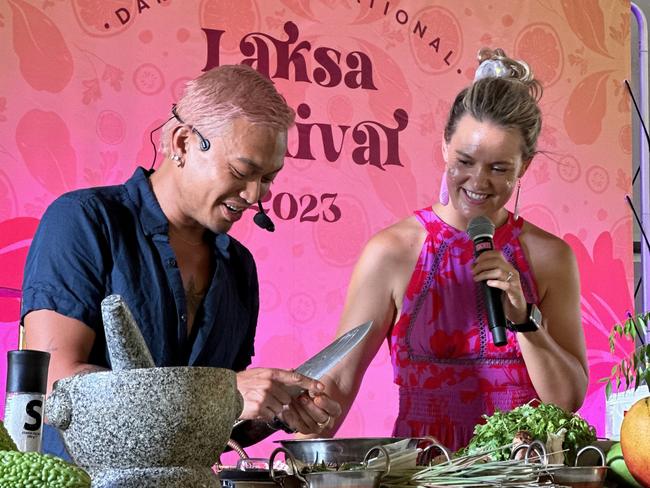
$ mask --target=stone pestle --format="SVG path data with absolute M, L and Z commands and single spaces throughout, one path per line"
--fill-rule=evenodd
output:
M 101 302 L 101 309 L 106 339 L 112 370 L 116 371 L 141 368 L 154 368 L 155 364 L 148 347 L 132 314 L 126 303 L 120 295 L 110 295 Z

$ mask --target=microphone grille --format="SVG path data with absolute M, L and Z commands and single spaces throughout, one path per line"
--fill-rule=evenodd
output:
M 467 229 L 467 233 L 472 240 L 476 239 L 478 237 L 487 235 L 493 237 L 495 231 L 495 227 L 492 221 L 488 217 L 484 216 L 477 216 L 470 221 Z

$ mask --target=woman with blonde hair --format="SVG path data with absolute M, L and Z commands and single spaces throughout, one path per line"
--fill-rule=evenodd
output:
M 343 421 L 359 389 L 363 374 L 385 339 L 390 350 L 395 382 L 399 389 L 399 410 L 392 435 L 403 437 L 434 436 L 452 450 L 466 445 L 483 414 L 491 415 L 496 409 L 508 410 L 537 398 L 575 412 L 582 404 L 587 390 L 588 372 L 580 311 L 579 277 L 575 257 L 566 242 L 524 220 L 517 213 L 520 182 L 531 165 L 542 123 L 538 101 L 542 91 L 526 63 L 508 58 L 501 49 L 480 51 L 475 81 L 456 96 L 445 127 L 442 148 L 445 170 L 442 179 L 440 201 L 377 233 L 366 246 L 354 270 L 337 335 L 341 335 L 356 324 L 373 319 L 373 328 L 362 344 L 346 357 L 325 380 L 327 393 L 342 404 L 343 415 L 329 423 L 327 434 L 334 434 Z M 480 283 L 502 291 L 504 313 L 508 321 L 507 344 L 499 348 L 492 343 L 485 310 L 486 306 Z M 475 258 L 473 241 L 466 232 L 469 221 L 478 216 L 488 217 L 495 225 L 494 250 L 485 251 Z M 513 195 L 516 201 L 514 214 L 504 208 Z

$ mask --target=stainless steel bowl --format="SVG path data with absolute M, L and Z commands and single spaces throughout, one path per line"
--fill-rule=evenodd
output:
M 293 457 L 297 460 L 310 465 L 323 462 L 328 465 L 339 465 L 343 463 L 354 462 L 362 462 L 367 452 L 372 448 L 376 446 L 381 446 L 402 440 L 404 438 L 388 437 L 378 438 L 370 437 L 365 438 L 343 438 L 321 439 L 293 439 L 274 441 L 280 444 L 291 453 Z M 420 439 L 412 439 L 415 446 Z

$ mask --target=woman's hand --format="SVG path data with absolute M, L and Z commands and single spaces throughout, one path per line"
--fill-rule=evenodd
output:
M 293 400 L 290 405 L 286 407 L 281 417 L 289 426 L 297 432 L 304 434 L 319 434 L 324 430 L 332 426 L 334 422 L 341 414 L 341 405 L 323 392 L 312 396 L 306 392 Z
M 472 269 L 475 282 L 485 281 L 488 286 L 500 289 L 504 291 L 503 298 L 505 315 L 512 322 L 516 324 L 524 323 L 528 319 L 527 315 L 527 302 L 521 284 L 519 273 L 504 257 L 500 251 L 494 250 L 482 252 L 476 259 L 473 265 Z

